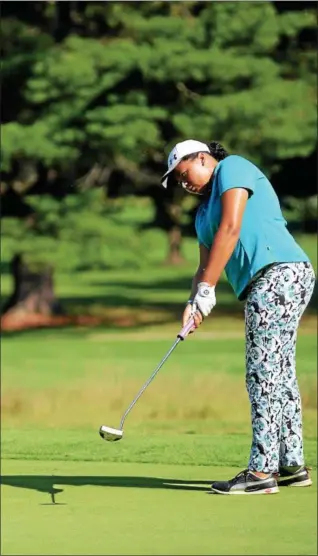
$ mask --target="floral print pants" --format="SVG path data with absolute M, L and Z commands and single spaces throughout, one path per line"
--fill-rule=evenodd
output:
M 284 263 L 276 264 L 266 269 L 256 281 L 250 285 L 245 306 L 246 342 L 246 385 L 251 405 L 251 411 L 253 435 L 249 464 L 249 469 L 266 473 L 275 472 L 282 466 L 295 466 L 304 464 L 302 428 L 301 400 L 296 376 L 295 359 L 297 329 L 302 315 L 312 295 L 315 281 L 314 271 L 309 262 L 301 263 Z

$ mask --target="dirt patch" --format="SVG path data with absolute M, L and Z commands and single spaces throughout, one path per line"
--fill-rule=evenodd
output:
M 90 316 L 78 316 L 74 317 L 70 316 L 54 316 L 38 314 L 30 314 L 20 313 L 22 314 L 15 313 L 15 315 L 3 315 L 1 319 L 1 329 L 4 331 L 17 331 L 35 328 L 55 328 L 69 326 L 95 326 L 100 324 L 100 319 Z
M 168 339 L 179 332 L 179 322 L 172 312 L 166 311 L 124 308 L 113 308 L 100 315 L 87 314 L 55 316 L 36 314 L 18 313 L 1 315 L 1 330 L 10 332 L 31 329 L 49 328 L 76 327 L 94 328 L 100 326 L 107 328 L 116 328 L 124 330 L 141 326 L 143 327 L 143 332 L 129 332 L 129 339 L 139 339 L 141 333 L 144 340 Z M 237 318 L 237 315 L 217 315 L 213 323 L 213 329 L 203 330 L 196 334 L 196 338 L 204 340 L 209 339 L 232 339 L 244 337 L 244 322 L 243 317 Z M 312 333 L 317 331 L 317 315 L 305 315 L 302 320 L 299 331 L 300 334 Z M 121 332 L 115 333 L 103 333 L 98 332 L 90 334 L 90 339 L 94 341 L 102 341 L 107 337 L 115 341 L 123 338 Z M 154 327 L 164 327 L 165 331 L 161 329 L 153 330 Z M 147 331 L 147 325 L 153 329 Z M 231 330 L 235 322 L 236 328 Z
M 56 328 L 70 326 L 79 327 L 83 326 L 92 328 L 101 325 L 107 327 L 130 328 L 137 326 L 144 325 L 164 324 L 174 319 L 173 316 L 165 311 L 159 312 L 140 310 L 135 310 L 119 308 L 113 308 L 106 313 L 108 314 L 98 315 L 88 315 L 90 314 L 57 316 L 45 315 L 34 313 L 16 312 L 13 314 L 4 314 L 1 318 L 1 329 L 4 331 L 17 331 L 29 329 L 50 328 Z

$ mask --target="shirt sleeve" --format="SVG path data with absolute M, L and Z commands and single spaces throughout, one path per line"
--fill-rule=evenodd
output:
M 234 155 L 231 155 L 222 162 L 218 178 L 218 184 L 220 196 L 227 190 L 235 188 L 242 188 L 247 189 L 249 193 L 249 198 L 254 192 L 257 179 L 257 170 L 256 166 L 246 159 L 242 157 Z

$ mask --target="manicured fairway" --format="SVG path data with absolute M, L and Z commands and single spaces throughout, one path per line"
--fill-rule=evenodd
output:
M 305 555 L 316 554 L 316 529 L 317 519 L 316 488 L 300 489 L 284 488 L 279 494 L 270 496 L 226 497 L 208 494 L 209 483 L 211 479 L 228 477 L 237 472 L 237 468 L 205 467 L 174 465 L 88 462 L 29 461 L 4 461 L 3 467 L 2 506 L 2 555 L 86 555 L 163 554 L 187 555 L 202 554 Z

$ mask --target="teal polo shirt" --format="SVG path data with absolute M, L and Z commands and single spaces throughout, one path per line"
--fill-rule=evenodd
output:
M 278 198 L 270 182 L 258 167 L 243 157 L 235 155 L 230 155 L 217 164 L 212 179 L 212 190 L 209 199 L 199 206 L 196 216 L 195 225 L 198 242 L 210 249 L 221 220 L 221 197 L 224 192 L 234 188 L 243 188 L 248 190 L 249 196 L 244 213 L 239 239 L 225 269 L 226 275 L 238 299 L 243 299 L 247 296 L 245 289 L 251 280 L 262 268 L 274 263 L 309 261 L 308 257 L 296 242 L 286 227 L 287 223 L 282 214 Z

